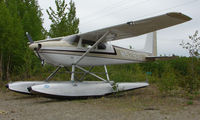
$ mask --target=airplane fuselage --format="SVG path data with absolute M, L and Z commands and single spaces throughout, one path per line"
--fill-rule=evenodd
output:
M 55 41 L 51 40 L 52 41 L 45 40 L 47 41 L 37 41 L 29 46 L 32 49 L 38 48 L 36 47 L 40 46 L 39 53 L 41 57 L 45 62 L 46 63 L 56 66 L 70 66 L 76 62 L 87 50 L 90 46 L 83 45 L 79 46 L 75 43 L 71 43 L 67 40 L 59 40 Z M 104 48 L 99 48 L 97 47 L 93 50 L 86 56 L 80 62 L 78 65 L 83 66 L 95 66 L 102 65 L 117 64 L 136 63 L 145 62 L 147 57 L 151 55 L 149 53 L 137 51 L 119 47 L 118 46 L 114 46 L 106 42 L 105 44 L 104 42 Z

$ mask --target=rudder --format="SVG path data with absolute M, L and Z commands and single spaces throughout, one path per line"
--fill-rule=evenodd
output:
M 150 53 L 152 53 L 152 56 L 157 56 L 157 32 L 156 31 L 154 32 L 148 33 L 147 36 L 145 43 L 144 51 Z

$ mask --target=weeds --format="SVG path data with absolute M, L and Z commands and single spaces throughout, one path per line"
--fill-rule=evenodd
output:
M 190 101 L 187 101 L 187 105 L 193 105 L 193 101 L 192 100 L 188 100 Z
M 173 93 L 171 92 L 177 88 L 177 83 L 178 81 L 174 72 L 173 68 L 168 64 L 165 65 L 165 70 L 162 75 L 160 80 L 158 81 L 157 82 L 159 89 L 163 94 L 168 94 Z

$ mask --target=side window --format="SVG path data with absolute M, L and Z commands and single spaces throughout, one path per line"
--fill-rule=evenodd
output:
M 70 43 L 74 46 L 78 46 L 78 44 L 79 43 L 75 42 Z
M 91 40 L 85 40 L 85 39 L 82 39 L 81 41 L 79 41 L 79 44 L 81 43 L 81 45 L 77 45 L 83 47 L 83 48 L 90 48 L 93 44 L 95 44 L 95 41 L 91 41 Z M 99 50 L 103 50 L 106 49 L 106 45 L 104 43 L 101 43 L 95 49 L 97 49 L 98 50 L 99 49 Z M 81 42 L 82 42 L 82 43 Z
M 101 50 L 102 50 L 106 49 L 106 45 L 104 43 L 100 43 L 97 48 Z
M 91 47 L 94 43 L 95 45 L 95 42 L 94 41 L 84 40 L 83 38 L 82 43 L 82 47 L 87 48 Z
M 91 47 L 92 45 L 85 43 L 84 44 L 83 42 L 82 47 L 87 48 Z
M 78 36 L 74 36 L 71 41 L 71 44 L 75 46 L 78 46 L 78 42 L 80 37 Z
M 71 36 L 65 37 L 63 40 L 67 42 L 74 47 L 74 46 L 78 46 L 79 36 L 73 35 Z

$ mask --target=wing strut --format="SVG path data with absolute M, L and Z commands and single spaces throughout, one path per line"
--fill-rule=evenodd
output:
M 106 65 L 104 65 L 105 72 L 107 79 L 108 82 L 110 82 L 109 74 L 108 73 Z
M 75 72 L 75 65 L 72 65 L 72 70 L 71 77 L 71 81 L 74 82 Z
M 105 33 L 96 43 L 92 45 L 92 47 L 87 50 L 74 64 L 75 65 L 77 65 L 89 52 L 96 47 L 99 43 L 103 41 L 105 37 L 109 34 L 109 31 Z

